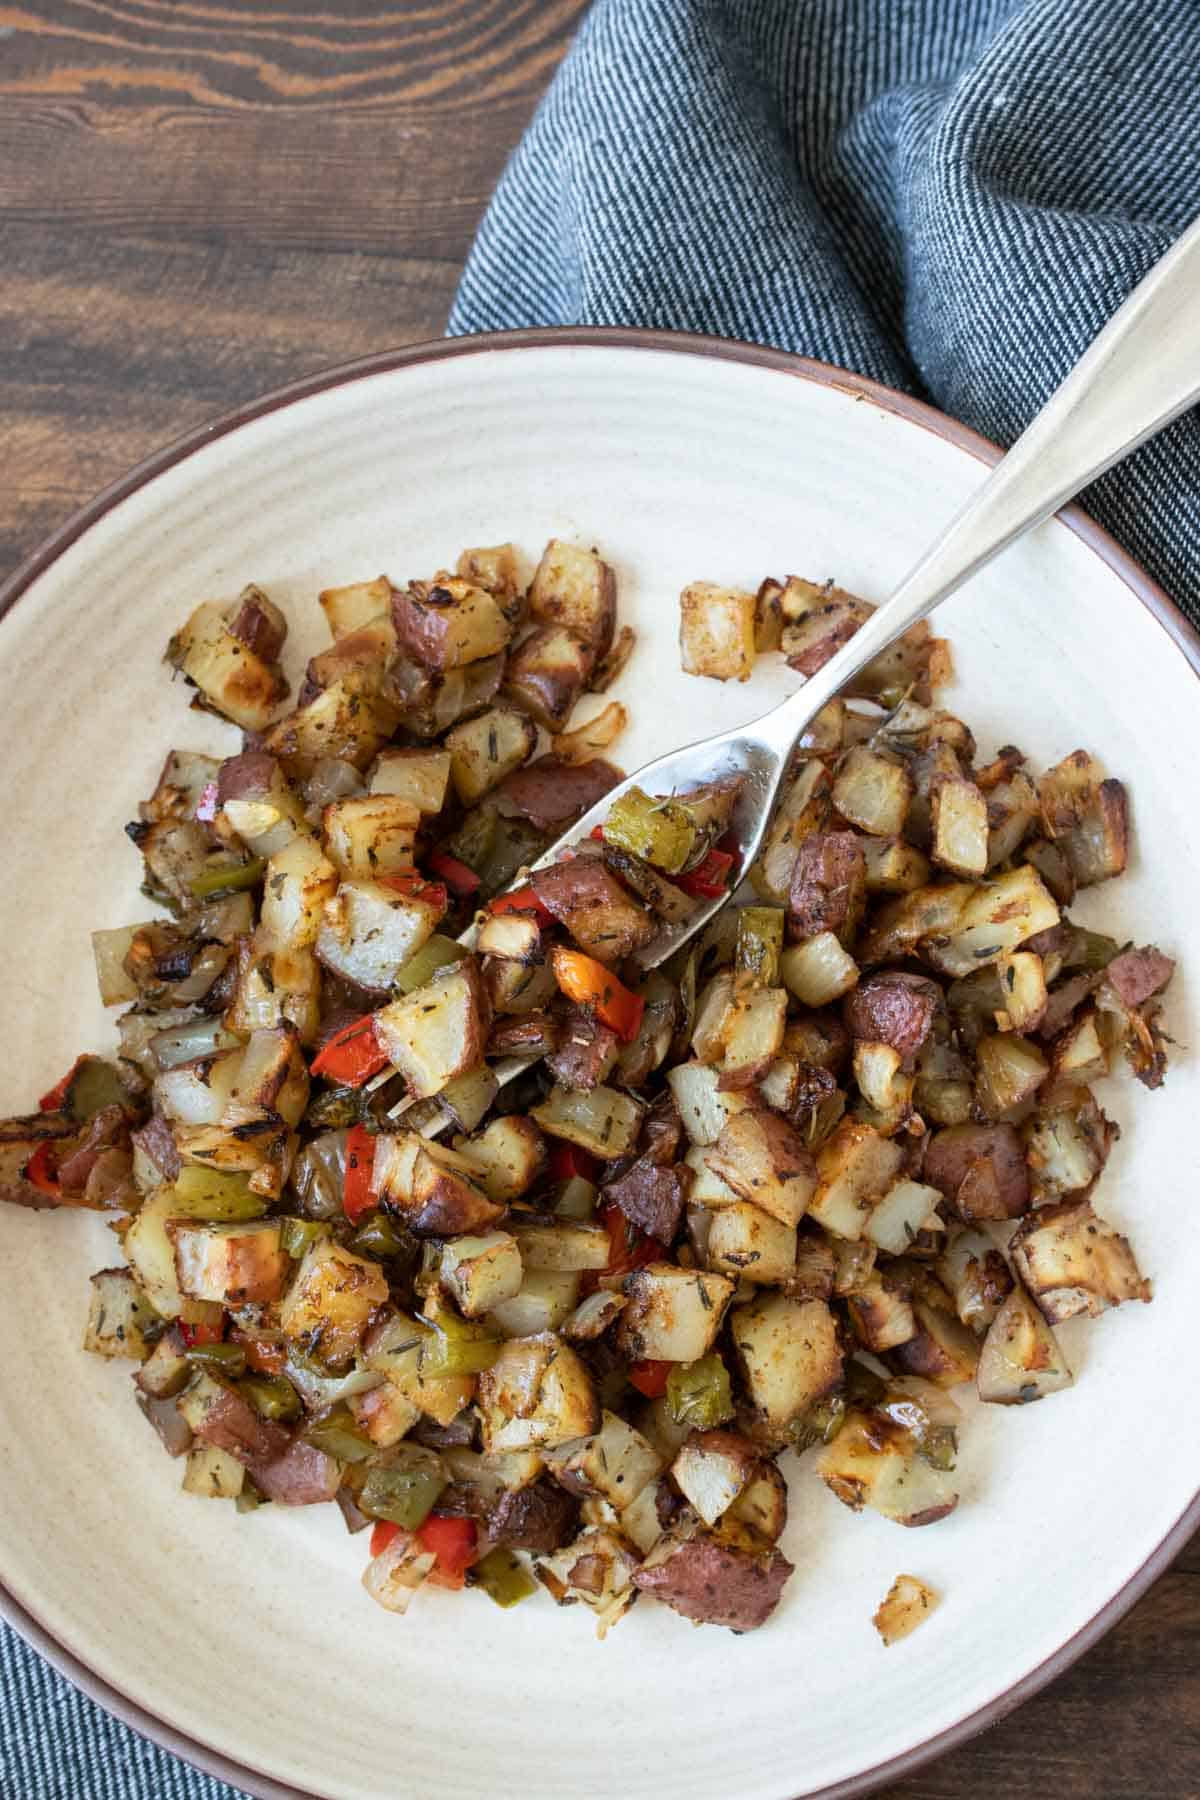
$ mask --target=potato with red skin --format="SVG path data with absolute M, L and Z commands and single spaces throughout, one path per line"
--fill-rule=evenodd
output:
M 582 950 L 604 964 L 617 964 L 651 941 L 655 934 L 655 925 L 649 913 L 632 899 L 596 857 L 578 856 L 535 872 L 531 884 L 537 898 L 550 913 L 563 924 Z
M 487 1514 L 486 1531 L 488 1543 L 550 1555 L 573 1539 L 579 1529 L 580 1501 L 556 1483 L 546 1479 L 539 1479 L 527 1487 L 502 1492 Z
M 503 815 L 524 817 L 539 830 L 559 833 L 590 809 L 622 779 L 618 770 L 600 757 L 575 766 L 562 762 L 550 755 L 544 755 L 509 775 L 493 790 L 489 803 Z
M 667 1548 L 668 1553 L 660 1558 L 659 1551 L 634 1574 L 634 1585 L 692 1621 L 727 1626 L 738 1633 L 758 1628 L 772 1615 L 793 1566 L 777 1548 L 757 1553 L 722 1541 L 716 1534 L 702 1531 Z
M 261 589 L 250 583 L 242 592 L 230 617 L 228 628 L 229 632 L 265 663 L 270 664 L 278 661 L 288 634 L 287 618 Z
M 788 924 L 790 936 L 801 940 L 830 930 L 844 943 L 853 937 L 863 912 L 866 895 L 866 864 L 859 838 L 852 832 L 812 833 L 801 842 L 793 872 L 788 905 Z
M 925 1152 L 921 1179 L 938 1188 L 965 1222 L 1018 1218 L 1029 1209 L 1030 1193 L 1028 1169 L 1016 1129 L 1009 1122 L 989 1125 L 964 1124 L 948 1127 L 934 1134 Z
M 536 628 L 507 660 L 503 689 L 507 698 L 524 708 L 538 724 L 551 733 L 560 732 L 566 723 L 591 674 L 595 661 L 593 649 L 573 631 L 557 624 Z
M 335 1497 L 341 1482 L 341 1469 L 337 1461 L 313 1445 L 296 1437 L 279 1456 L 268 1462 L 254 1462 L 248 1466 L 255 1485 L 266 1498 L 282 1505 L 299 1506 L 326 1503 Z
M 457 576 L 430 583 L 414 582 L 405 590 L 393 590 L 391 607 L 399 648 L 427 668 L 441 671 L 488 658 L 507 649 L 513 630 L 495 597 Z
M 902 1056 L 904 1068 L 911 1069 L 932 1028 L 936 1014 L 943 1004 L 943 994 L 937 983 L 926 977 L 899 971 L 882 971 L 869 976 L 845 998 L 844 1011 L 847 1027 L 855 1040 L 889 1045 Z
M 262 1417 L 247 1399 L 232 1389 L 223 1387 L 212 1394 L 201 1416 L 192 1414 L 188 1419 L 197 1438 L 235 1457 L 248 1467 L 269 1465 L 286 1453 L 291 1441 L 290 1434 L 280 1425 Z
M 631 1222 L 662 1244 L 670 1244 L 677 1234 L 684 1206 L 694 1178 L 693 1171 L 685 1165 L 660 1166 L 644 1155 L 626 1173 L 605 1187 L 603 1197 L 616 1203 Z
M 615 1032 L 601 1022 L 589 1008 L 574 1006 L 561 1022 L 558 1047 L 547 1059 L 547 1066 L 557 1081 L 568 1087 L 589 1090 L 606 1081 L 614 1068 L 620 1048 L 620 1040 Z
M 1153 946 L 1124 951 L 1110 961 L 1104 971 L 1104 977 L 1126 1007 L 1134 1009 L 1167 987 L 1174 973 L 1175 962 Z

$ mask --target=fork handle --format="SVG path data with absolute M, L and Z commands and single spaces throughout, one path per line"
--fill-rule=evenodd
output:
M 1055 512 L 1086 485 L 1200 399 L 1200 222 L 1198 218 L 1136 287 L 1001 461 L 896 590 L 816 676 L 751 729 L 775 745 L 791 730 L 788 748 L 810 717 L 861 668 L 912 624 L 923 618 L 1017 537 Z

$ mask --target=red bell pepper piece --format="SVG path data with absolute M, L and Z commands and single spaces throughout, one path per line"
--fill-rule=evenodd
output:
M 373 1014 L 367 1014 L 351 1022 L 327 1041 L 311 1064 L 311 1073 L 345 1086 L 358 1087 L 388 1066 L 389 1057 L 375 1039 Z
M 286 1353 L 282 1345 L 257 1339 L 235 1327 L 231 1334 L 231 1341 L 240 1344 L 245 1353 L 247 1366 L 255 1372 L 272 1377 L 286 1374 L 287 1361 Z
M 634 1387 L 648 1399 L 659 1399 L 665 1393 L 672 1364 L 668 1361 L 650 1360 L 643 1360 L 631 1364 L 627 1372 L 629 1380 Z
M 549 1160 L 549 1175 L 554 1182 L 566 1182 L 577 1177 L 595 1184 L 599 1167 L 597 1160 L 581 1148 L 564 1140 L 559 1140 L 554 1143 Z
M 364 1125 L 356 1125 L 350 1128 L 347 1137 L 347 1156 L 343 1196 L 343 1207 L 346 1218 L 356 1224 L 379 1204 L 378 1195 L 372 1184 L 375 1149 L 374 1138 Z
M 374 1558 L 387 1549 L 400 1533 L 401 1528 L 391 1521 L 378 1521 L 373 1528 L 370 1540 L 370 1554 Z
M 405 897 L 419 900 L 439 911 L 439 915 L 444 915 L 448 907 L 447 886 L 440 882 L 429 882 L 414 870 L 407 870 L 379 878 L 379 884 L 392 889 Z
M 610 1244 L 609 1261 L 603 1273 L 609 1277 L 626 1274 L 664 1257 L 666 1253 L 663 1245 L 634 1226 L 616 1203 L 610 1202 L 600 1209 L 599 1219 L 608 1231 Z
M 434 1585 L 455 1589 L 464 1587 L 466 1571 L 476 1559 L 477 1534 L 475 1521 L 469 1518 L 431 1513 L 414 1534 L 424 1550 L 433 1552 L 437 1558 L 436 1566 L 427 1579 Z
M 38 1191 L 55 1198 L 61 1198 L 62 1190 L 52 1152 L 50 1140 L 41 1143 L 26 1165 L 24 1173 L 25 1177 Z
M 77 1058 L 63 1078 L 50 1090 L 42 1095 L 38 1103 L 40 1111 L 45 1112 L 62 1110 L 72 1082 L 83 1058 Z
M 178 1325 L 186 1348 L 190 1348 L 196 1345 L 216 1344 L 223 1340 L 227 1321 L 223 1311 L 218 1321 L 190 1323 L 180 1320 Z
M 540 929 L 546 929 L 554 924 L 554 917 L 540 901 L 529 884 L 496 897 L 489 904 L 489 910 L 494 914 L 525 912 L 532 913 Z
M 593 841 L 604 842 L 605 838 L 604 826 L 600 825 L 593 827 L 589 835 Z
M 432 852 L 428 859 L 429 866 L 456 898 L 468 898 L 477 891 L 482 880 L 468 865 L 444 851 Z
M 551 956 L 553 972 L 561 990 L 575 1003 L 590 1005 L 599 1019 L 617 1033 L 623 1042 L 632 1042 L 637 1035 L 645 1008 L 644 999 L 626 987 L 602 964 L 578 951 L 556 945 Z
M 683 891 L 697 898 L 719 898 L 728 891 L 730 871 L 735 860 L 733 854 L 715 848 L 710 850 L 702 862 L 690 872 L 675 877 L 675 882 Z

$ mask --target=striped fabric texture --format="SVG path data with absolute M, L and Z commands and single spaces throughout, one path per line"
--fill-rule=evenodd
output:
M 456 334 L 530 325 L 634 325 L 708 332 L 800 351 L 918 395 L 1005 446 L 1015 438 L 1130 290 L 1200 210 L 1200 6 L 1196 0 L 598 0 L 498 187 L 463 277 L 448 328 Z M 1090 488 L 1083 502 L 1200 624 L 1200 415 L 1193 413 Z
M 1012 441 L 1123 297 L 1200 209 L 1200 0 L 598 0 L 499 186 L 465 272 L 448 329 L 456 334 L 537 324 L 637 325 L 709 332 L 799 350 L 924 397 L 1003 444 Z M 0 1627 L 0 1793 L 4 1800 L 236 1800 L 234 1790 L 183 1765 L 112 1721 Z M 1192 414 L 1095 485 L 1085 503 L 1200 623 L 1200 419 Z

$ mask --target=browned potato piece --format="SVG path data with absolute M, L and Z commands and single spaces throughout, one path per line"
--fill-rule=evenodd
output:
M 1008 861 L 1019 851 L 1039 815 L 1037 791 L 1028 775 L 1018 768 L 1009 778 L 995 785 L 988 791 L 986 800 L 988 831 L 987 865 L 990 870 Z M 977 777 L 977 784 L 983 788 L 983 776 L 981 772 Z
M 173 1244 L 178 1285 L 183 1296 L 233 1307 L 249 1304 L 270 1304 L 280 1299 L 292 1266 L 280 1246 L 281 1225 L 278 1220 L 253 1221 L 241 1224 L 203 1224 L 187 1220 L 167 1221 L 167 1233 Z
M 599 1408 L 588 1371 L 576 1352 L 550 1332 L 506 1342 L 495 1364 L 480 1376 L 479 1404 L 482 1420 L 484 1450 L 490 1454 L 539 1447 L 547 1450 L 591 1434 L 600 1425 Z
M 874 609 L 870 604 L 834 586 L 831 581 L 819 585 L 792 575 L 780 595 L 780 605 L 783 618 L 782 649 L 790 665 L 806 676 L 814 675 L 854 634 Z
M 683 672 L 723 680 L 748 681 L 753 667 L 756 644 L 756 595 L 750 592 L 701 581 L 688 585 L 680 595 L 680 643 Z
M 292 1285 L 280 1307 L 279 1321 L 284 1334 L 303 1354 L 312 1355 L 329 1368 L 341 1367 L 354 1356 L 371 1313 L 388 1299 L 388 1284 L 378 1263 L 356 1255 L 329 1239 L 319 1239 L 308 1248 Z
M 456 574 L 471 584 L 487 592 L 495 598 L 513 624 L 519 624 L 524 615 L 524 596 L 521 589 L 515 546 L 510 542 L 501 545 L 465 549 L 457 559 Z
M 782 1294 L 762 1293 L 747 1305 L 735 1307 L 731 1314 L 731 1331 L 752 1405 L 769 1426 L 781 1430 L 841 1385 L 843 1366 L 836 1319 L 822 1299 L 794 1299 Z
M 1027 1293 L 1018 1286 L 1010 1294 L 991 1325 L 981 1351 L 977 1376 L 979 1397 L 982 1401 L 1008 1405 L 1032 1402 L 1073 1384 L 1073 1377 L 1054 1334 Z
M 261 657 L 231 631 L 225 611 L 215 602 L 205 602 L 195 609 L 182 628 L 170 640 L 165 657 L 196 687 L 209 707 L 250 731 L 265 731 L 287 693 L 287 686 L 276 664 Z
M 508 657 L 504 680 L 504 695 L 529 713 L 534 720 L 550 733 L 562 731 L 591 674 L 595 658 L 589 644 L 564 626 L 550 625 L 538 628 Z
M 697 1361 L 712 1348 L 736 1284 L 718 1274 L 686 1269 L 666 1262 L 650 1264 L 631 1273 L 624 1284 L 628 1303 L 616 1327 L 617 1346 L 631 1362 L 646 1359 L 684 1363 Z
M 554 756 L 541 756 L 506 778 L 494 793 L 490 804 L 505 817 L 525 817 L 539 830 L 556 834 L 587 811 L 617 784 L 621 777 L 613 766 L 600 758 L 581 764 L 562 763 Z
M 375 881 L 413 868 L 413 846 L 421 815 L 408 801 L 387 793 L 339 800 L 325 807 L 322 818 L 324 849 L 344 877 Z
M 976 1332 L 987 1330 L 1013 1286 L 1013 1280 L 1003 1256 L 981 1231 L 964 1230 L 952 1238 L 937 1264 L 938 1273 L 952 1298 L 960 1320 Z
M 510 1015 L 519 1018 L 543 1011 L 560 992 L 549 962 L 526 964 L 507 958 L 488 958 L 484 965 L 484 983 L 492 1010 L 498 1016 Z
M 316 956 L 328 969 L 372 993 L 386 994 L 400 969 L 432 934 L 443 915 L 435 896 L 416 891 L 405 895 L 377 881 L 344 879 L 333 898 L 325 903 L 323 920 L 315 944 Z
M 506 1205 L 521 1196 L 533 1185 L 546 1161 L 546 1146 L 544 1136 L 534 1121 L 522 1115 L 509 1115 L 491 1120 L 484 1131 L 469 1139 L 456 1141 L 456 1147 L 479 1167 L 479 1179 L 491 1199 Z
M 357 678 L 365 691 L 378 695 L 383 690 L 389 667 L 397 653 L 396 634 L 390 611 L 338 639 L 332 647 L 309 660 L 300 701 L 305 703 L 334 682 L 345 677 Z
M 264 737 L 264 750 L 278 758 L 293 779 L 306 780 L 320 760 L 339 757 L 363 771 L 397 728 L 399 710 L 381 695 L 371 693 L 360 674 L 340 677 L 305 705 L 279 720 Z
M 471 1159 L 414 1132 L 378 1135 L 375 1141 L 375 1158 L 372 1184 L 381 1200 L 398 1211 L 411 1231 L 420 1236 L 446 1237 L 487 1231 L 504 1215 L 504 1204 L 492 1201 L 478 1184 L 481 1171 Z
M 1149 1301 L 1152 1297 L 1151 1284 L 1141 1276 L 1129 1241 L 1096 1215 L 1087 1199 L 1044 1207 L 1030 1213 L 1020 1224 L 1009 1246 L 1017 1273 L 1048 1323 L 1054 1325 L 1085 1311 L 1093 1317 L 1127 1300 Z
M 387 1052 L 394 1066 L 405 1076 L 412 1096 L 423 1099 L 439 1092 L 454 1078 L 483 1061 L 490 1011 L 478 963 L 468 958 L 434 981 L 380 1010 L 374 1017 L 377 1040 Z
M 768 828 L 761 852 L 749 870 L 749 878 L 760 899 L 777 904 L 788 902 L 801 842 L 810 836 L 824 831 L 830 817 L 832 778 L 824 764 L 814 757 L 801 763 L 795 777 L 787 788 Z
M 704 1260 L 709 1268 L 756 1285 L 778 1285 L 790 1282 L 795 1270 L 797 1255 L 797 1229 L 783 1224 L 755 1205 L 740 1201 L 714 1209 L 710 1221 Z
M 952 1475 L 936 1469 L 920 1459 L 913 1435 L 898 1423 L 879 1414 L 851 1411 L 834 1439 L 818 1456 L 816 1470 L 836 1497 L 856 1512 L 865 1506 L 906 1527 L 919 1527 L 937 1522 L 953 1511 L 959 1500 Z
M 894 1139 L 885 1137 L 863 1121 L 843 1119 L 817 1154 L 818 1184 L 809 1202 L 809 1211 L 829 1232 L 852 1241 L 862 1236 L 868 1215 L 892 1185 L 904 1160 L 904 1150 Z
M 604 1199 L 616 1203 L 631 1222 L 663 1244 L 670 1244 L 677 1234 L 684 1205 L 692 1186 L 692 1172 L 686 1165 L 659 1166 L 642 1157 L 616 1181 L 607 1184 L 604 1190 Z
M 494 707 L 472 719 L 459 724 L 446 736 L 445 745 L 451 756 L 451 777 L 457 796 L 464 806 L 471 806 L 532 756 L 537 743 L 537 728 L 525 713 L 506 707 Z
M 909 893 L 928 883 L 930 875 L 930 863 L 920 850 L 899 838 L 868 838 L 862 845 L 866 867 L 866 884 L 868 893 Z
M 604 964 L 617 964 L 651 941 L 656 931 L 651 915 L 627 894 L 603 863 L 593 857 L 578 856 L 535 872 L 531 883 L 538 899 L 566 928 L 581 949 Z
M 506 649 L 512 634 L 512 626 L 495 597 L 460 577 L 441 576 L 432 583 L 413 582 L 406 591 L 393 591 L 393 617 L 400 648 L 428 668 L 443 671 L 489 658 Z
M 907 1637 L 928 1618 L 939 1603 L 939 1597 L 935 1591 L 917 1577 L 901 1573 L 895 1580 L 873 1617 L 872 1621 L 885 1646 L 889 1647 Z
M 372 580 L 320 591 L 318 599 L 335 640 L 345 637 L 368 624 L 391 607 L 392 585 L 384 574 Z
M 571 545 L 557 539 L 549 540 L 529 588 L 530 616 L 539 624 L 557 624 L 565 626 L 591 647 L 595 657 L 603 657 L 611 645 L 616 619 L 616 580 L 612 569 L 595 551 Z
M 1063 852 L 1077 886 L 1091 885 L 1124 872 L 1128 855 L 1128 814 L 1126 793 L 1122 782 L 1104 778 L 1101 765 L 1085 750 L 1077 750 L 1043 775 L 1039 785 L 1039 797 L 1047 834 Z
M 937 782 L 931 793 L 932 860 L 956 874 L 981 877 L 988 865 L 988 809 L 986 800 L 974 782 L 961 777 L 951 777 Z
M 371 776 L 370 789 L 372 795 L 394 795 L 427 817 L 436 816 L 443 808 L 450 775 L 450 753 L 445 749 L 389 748 L 380 754 Z
M 877 1270 L 846 1297 L 846 1305 L 855 1334 L 866 1348 L 876 1353 L 888 1351 L 908 1342 L 918 1331 L 910 1297 L 902 1283 Z
M 873 836 L 893 839 L 902 831 L 912 793 L 912 778 L 903 764 L 864 745 L 857 745 L 848 750 L 841 763 L 832 790 L 833 806 L 847 821 Z
M 809 835 L 801 843 L 794 867 L 788 903 L 788 925 L 794 938 L 809 938 L 827 930 L 835 933 L 848 947 L 861 919 L 866 897 L 865 862 L 859 839 L 850 831 Z
M 978 1338 L 957 1318 L 950 1298 L 932 1276 L 914 1285 L 912 1303 L 915 1331 L 892 1350 L 893 1363 L 907 1374 L 921 1377 L 941 1387 L 951 1387 L 974 1379 L 980 1354 Z
M 706 1165 L 743 1199 L 752 1203 L 787 1227 L 794 1228 L 805 1213 L 817 1184 L 817 1166 L 796 1132 L 785 1121 L 766 1109 L 748 1109 L 727 1120 L 715 1145 L 705 1156 Z

